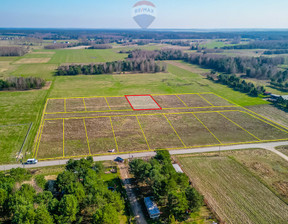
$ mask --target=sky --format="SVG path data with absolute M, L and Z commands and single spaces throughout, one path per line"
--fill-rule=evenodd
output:
M 229 28 L 288 28 L 288 0 L 181 0 L 149 0 L 156 5 L 157 14 L 155 20 L 150 27 L 153 29 L 209 29 L 214 28 L 218 29 Z M 118 28 L 122 29 L 139 28 L 132 16 L 132 7 L 138 0 L 0 0 L 0 27 L 27 28 L 100 28 L 111 29 Z

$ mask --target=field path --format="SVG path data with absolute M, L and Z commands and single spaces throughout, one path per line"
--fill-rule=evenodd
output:
M 288 145 L 288 141 L 281 142 L 246 144 L 227 146 L 208 147 L 198 148 L 193 148 L 177 150 L 173 150 L 169 151 L 171 155 L 188 154 L 197 153 L 216 152 L 223 151 L 236 150 L 258 148 L 262 148 L 273 152 L 280 156 L 288 162 L 288 157 L 279 151 L 275 150 L 275 147 L 286 145 Z M 0 165 L 0 171 L 11 170 L 9 169 L 21 167 L 26 168 L 34 168 L 51 166 L 64 165 L 68 162 L 68 159 L 64 159 L 62 160 L 57 160 L 41 161 L 34 165 L 29 165 L 23 166 L 22 164 L 18 164 Z M 133 153 L 121 154 L 122 159 L 127 159 L 132 157 L 137 158 L 156 156 L 156 153 L 152 151 L 147 152 L 139 153 Z M 93 157 L 94 161 L 110 161 L 115 159 L 119 155 L 107 155 L 101 156 Z
M 124 187 L 127 193 L 127 195 L 129 199 L 130 205 L 134 215 L 135 219 L 138 224 L 147 224 L 145 217 L 143 213 L 141 205 L 137 199 L 136 195 L 134 193 L 133 189 L 134 187 L 132 183 L 131 182 L 131 177 L 130 177 L 128 165 L 124 163 L 119 163 L 118 167 L 119 167 L 121 179 L 124 185 Z

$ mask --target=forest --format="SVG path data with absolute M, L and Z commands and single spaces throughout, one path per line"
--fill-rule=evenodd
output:
M 4 80 L 0 79 L 0 91 L 7 90 L 24 90 L 35 89 L 39 89 L 45 86 L 46 82 L 44 79 L 37 77 L 8 77 L 8 78 Z
M 260 79 L 264 80 L 269 79 L 272 81 L 274 80 L 281 79 L 284 83 L 288 78 L 288 70 L 282 70 L 277 67 L 285 63 L 285 58 L 283 57 L 233 57 L 222 55 L 209 54 L 201 53 L 185 53 L 181 50 L 167 49 L 150 51 L 139 50 L 135 50 L 129 53 L 128 58 L 133 59 L 139 59 L 144 60 L 144 59 L 167 60 L 183 60 L 188 63 L 195 64 L 207 68 L 215 70 L 213 71 L 229 74 L 241 73 L 247 76 L 245 77 Z
M 151 59 L 143 60 L 136 59 L 138 60 L 117 61 L 113 62 L 108 62 L 101 64 L 91 64 L 87 65 L 79 64 L 65 65 L 59 66 L 56 72 L 56 76 L 77 75 L 79 74 L 90 75 L 108 74 L 119 73 L 131 72 L 136 73 L 149 73 L 166 72 L 167 70 L 166 65 L 164 62 L 163 64 L 157 63 L 156 64 L 154 60 Z
M 13 46 L 0 46 L 0 56 L 22 56 L 29 52 L 29 47 Z
M 265 86 L 257 86 L 254 84 L 245 80 L 241 79 L 234 74 L 230 75 L 228 75 L 220 74 L 221 75 L 218 75 L 216 81 L 213 76 L 214 75 L 208 75 L 207 78 L 211 80 L 215 81 L 228 86 L 236 91 L 240 91 L 241 92 L 246 93 L 253 97 L 257 97 L 259 95 L 264 95 L 265 91 L 266 91 L 264 87 Z
M 125 205 L 124 200 L 121 194 L 122 190 L 118 187 L 115 191 L 108 190 L 108 183 L 104 181 L 103 177 L 104 173 L 104 167 L 102 163 L 98 162 L 94 163 L 92 157 L 87 157 L 87 159 L 75 160 L 68 160 L 65 171 L 58 175 L 55 184 L 50 184 L 45 180 L 43 175 L 39 175 L 35 178 L 37 186 L 42 190 L 36 190 L 31 184 L 19 184 L 31 179 L 31 172 L 22 168 L 11 169 L 7 175 L 0 173 L 0 212 L 2 219 L 6 223 L 12 223 L 19 224 L 23 223 L 38 224 L 51 224 L 55 223 L 62 224 L 78 223 L 107 224 L 115 224 L 119 223 L 119 216 L 125 212 Z
M 254 41 L 249 42 L 251 43 L 239 45 L 229 46 L 222 47 L 222 49 L 283 49 L 288 49 L 288 41 L 284 39 L 285 40 L 272 40 Z
M 185 173 L 177 173 L 172 165 L 170 155 L 167 150 L 158 150 L 156 156 L 148 161 L 145 161 L 141 159 L 134 159 L 129 164 L 130 170 L 139 185 L 146 189 L 141 192 L 145 192 L 145 196 L 153 196 L 158 205 L 161 206 L 161 220 L 165 223 L 173 223 L 172 220 L 183 221 L 189 218 L 190 213 L 198 212 L 203 204 L 203 196 L 194 188 L 190 186 L 188 178 Z

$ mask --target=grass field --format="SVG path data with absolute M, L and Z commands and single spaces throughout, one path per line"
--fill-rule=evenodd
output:
M 224 156 L 218 157 L 208 156 L 197 157 L 178 157 L 185 171 L 192 180 L 194 185 L 202 192 L 210 205 L 225 223 L 231 223 L 235 224 L 250 223 L 273 224 L 287 223 L 288 215 L 288 206 L 264 185 L 251 173 L 236 161 Z
M 288 146 L 281 146 L 277 148 L 277 150 L 288 156 Z M 288 190 L 288 186 L 287 184 L 287 188 Z
M 196 94 L 158 95 L 154 93 L 153 97 L 163 110 L 133 110 L 124 96 L 75 98 L 49 99 L 46 104 L 44 114 L 42 119 L 44 123 L 39 127 L 37 144 L 34 149 L 34 156 L 40 159 L 68 158 L 91 155 L 108 154 L 109 150 L 115 149 L 115 153 L 136 152 L 159 149 L 182 149 L 194 147 L 213 146 L 232 144 L 250 143 L 283 140 L 288 139 L 288 131 L 279 125 L 247 112 L 242 108 L 229 102 L 222 98 L 211 93 Z M 134 96 L 134 103 L 138 103 L 137 96 Z M 99 111 L 88 111 L 97 107 Z M 90 102 L 96 103 L 91 109 Z M 168 103 L 171 108 L 164 108 Z M 143 98 L 139 97 L 140 103 Z
M 32 147 L 34 138 L 38 129 L 40 120 L 41 116 L 40 112 L 43 107 L 45 102 L 44 99 L 47 93 L 47 90 L 37 90 L 39 91 L 19 92 L 0 92 L 0 114 L 1 112 L 0 122 L 1 126 L 3 125 L 7 125 L 24 124 L 28 123 L 33 122 L 33 125 L 26 145 L 23 152 L 30 151 Z M 1 136 L 4 136 L 5 141 L 0 143 L 0 150 L 1 154 L 0 161 L 1 164 L 14 163 L 16 162 L 15 156 L 15 152 L 19 151 L 23 140 L 24 140 L 26 132 L 24 130 L 22 131 L 17 127 L 11 126 L 13 127 L 5 127 L 1 128 Z M 15 144 L 15 139 L 19 136 L 19 140 Z
M 116 52 L 111 49 L 107 49 L 101 50 L 95 49 L 97 50 L 91 49 L 89 50 L 85 49 L 73 50 L 66 49 L 62 50 L 57 50 L 53 51 L 56 53 L 52 56 L 52 59 L 48 62 L 52 64 L 73 63 L 93 63 L 102 62 L 113 61 L 122 60 L 127 57 L 127 54 L 122 54 L 114 53 Z
M 242 106 L 257 105 L 263 105 L 268 103 L 260 98 L 253 98 L 221 85 L 216 84 L 206 79 L 198 74 L 209 71 L 195 66 L 177 62 L 168 62 L 173 64 L 169 64 L 167 73 L 151 74 L 104 75 L 95 76 L 53 77 L 54 69 L 59 65 L 63 63 L 93 63 L 117 60 L 125 58 L 128 55 L 116 53 L 120 50 L 124 50 L 126 48 L 114 48 L 106 50 L 87 50 L 83 49 L 77 50 L 50 50 L 38 49 L 22 57 L 0 57 L 0 76 L 5 77 L 12 76 L 35 76 L 44 78 L 53 82 L 49 90 L 45 90 L 21 92 L 1 92 L 0 111 L 2 115 L 0 119 L 0 125 L 29 123 L 33 121 L 33 126 L 28 141 L 27 148 L 24 150 L 32 151 L 32 146 L 40 121 L 46 98 L 71 97 L 85 97 L 86 110 L 108 110 L 109 108 L 104 100 L 89 99 L 90 96 L 104 96 L 144 94 L 163 94 L 186 93 L 213 92 L 228 99 Z M 170 101 L 164 100 L 166 107 L 180 107 L 184 104 L 174 97 L 168 97 Z M 117 102 L 108 98 L 108 102 L 112 108 L 127 109 L 131 109 L 128 104 Z M 15 64 L 21 60 L 45 59 L 50 58 L 48 63 L 26 64 Z M 192 106 L 196 105 L 205 106 L 209 104 L 198 97 L 194 96 Z M 78 108 L 77 104 L 73 105 L 68 101 L 67 107 L 68 111 L 77 110 L 83 111 L 83 104 Z M 0 151 L 4 153 L 8 154 L 7 158 L 13 158 L 16 147 L 11 150 L 7 150 L 0 146 Z M 154 45 L 149 46 L 143 46 L 143 48 L 157 48 L 162 46 Z M 95 152 L 104 144 L 97 142 Z M 9 144 L 9 139 L 11 139 L 10 145 L 14 145 L 12 136 L 5 141 Z M 0 163 L 13 162 L 13 159 L 9 161 L 3 159 Z M 192 99 L 184 99 L 189 106 Z M 59 112 L 64 111 L 64 107 L 58 107 Z M 102 143 L 107 140 L 104 134 Z M 9 136 L 8 129 L 5 135 Z M 199 139 L 199 144 L 204 140 Z M 161 101 L 161 96 L 157 100 Z M 107 146 L 104 151 L 111 146 Z M 47 112 L 51 109 L 47 108 Z

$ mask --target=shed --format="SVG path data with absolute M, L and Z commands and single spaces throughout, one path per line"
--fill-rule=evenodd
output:
M 146 197 L 145 199 L 144 197 L 144 202 L 147 210 L 149 214 L 149 216 L 151 219 L 155 219 L 159 217 L 160 215 L 160 211 L 157 206 L 151 199 L 150 197 Z
M 177 164 L 172 164 L 174 168 L 177 173 L 183 173 L 183 171 L 179 165 Z

